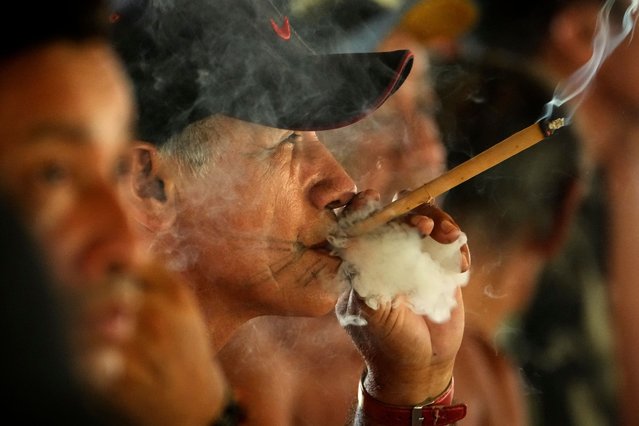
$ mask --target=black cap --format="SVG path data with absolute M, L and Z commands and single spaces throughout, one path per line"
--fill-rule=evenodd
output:
M 139 103 L 139 137 L 159 144 L 189 124 L 205 117 L 218 113 L 266 126 L 294 130 L 323 130 L 341 127 L 358 121 L 377 108 L 402 85 L 412 66 L 412 53 L 407 50 L 380 53 L 318 54 L 298 35 L 288 17 L 270 0 L 184 0 L 173 3 L 150 0 L 125 4 L 114 16 L 115 43 L 133 79 Z

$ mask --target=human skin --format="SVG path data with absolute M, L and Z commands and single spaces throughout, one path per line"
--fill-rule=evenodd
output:
M 141 232 L 145 233 L 150 248 L 182 273 L 194 287 L 208 319 L 214 347 L 221 348 L 241 325 L 260 315 L 287 315 L 320 316 L 333 311 L 339 295 L 346 294 L 335 276 L 341 260 L 323 251 L 309 248 L 316 242 L 323 241 L 335 228 L 337 217 L 334 210 L 346 206 L 352 211 L 362 208 L 372 199 L 380 200 L 376 191 L 366 191 L 354 197 L 352 180 L 318 140 L 314 132 L 295 132 L 270 128 L 218 115 L 197 124 L 205 144 L 214 144 L 208 163 L 197 172 L 186 170 L 173 157 L 159 153 L 152 145 L 140 144 L 137 148 L 132 172 L 130 200 L 136 207 Z M 454 358 L 463 330 L 463 310 L 461 303 L 453 319 L 444 325 L 431 324 L 405 307 L 390 309 L 391 314 L 401 319 L 401 325 L 388 330 L 388 315 L 369 314 L 369 326 L 352 333 L 365 359 L 370 360 L 370 377 L 381 385 L 379 393 L 371 391 L 387 402 L 419 402 L 444 390 L 450 380 Z M 461 234 L 448 215 L 433 206 L 423 206 L 408 221 L 424 235 L 430 235 L 444 243 L 453 241 Z M 463 269 L 471 260 L 465 255 Z M 356 300 L 349 308 L 358 308 Z M 406 383 L 415 384 L 407 390 Z
M 363 385 L 370 395 L 389 404 L 411 406 L 438 395 L 445 390 L 451 379 L 455 358 L 460 346 L 464 327 L 464 310 L 461 290 L 457 289 L 456 297 L 457 305 L 451 312 L 451 319 L 442 323 L 436 323 L 423 316 L 414 313 L 406 303 L 401 303 L 404 295 L 399 295 L 394 302 L 381 305 L 377 310 L 370 309 L 352 289 L 342 294 L 335 309 L 338 316 L 359 314 L 369 323 L 364 327 L 351 325 L 345 327 L 364 359 L 368 372 Z M 443 244 L 452 243 L 460 237 L 461 231 L 450 216 L 435 206 L 425 205 L 413 210 L 414 215 L 403 220 L 413 225 L 423 235 L 427 235 Z M 355 210 L 375 196 L 373 192 L 366 191 L 357 195 L 346 210 Z M 462 254 L 460 271 L 468 271 L 471 261 L 468 246 L 464 245 L 461 250 Z
M 291 318 L 275 317 L 257 318 L 247 323 L 218 354 L 239 401 L 247 401 L 247 424 L 342 424 L 348 419 L 356 399 L 357 382 L 365 365 L 369 367 L 366 385 L 371 394 L 386 402 L 404 405 L 414 405 L 443 391 L 450 381 L 456 352 L 461 342 L 464 320 L 461 292 L 457 294 L 458 306 L 454 309 L 450 322 L 436 324 L 414 313 L 404 305 L 384 305 L 377 311 L 370 309 L 351 291 L 345 291 L 338 303 L 338 314 L 363 315 L 370 325 L 362 327 L 347 327 L 356 347 L 332 314 L 317 318 Z M 460 230 L 446 213 L 432 206 L 425 206 L 406 219 L 423 235 L 429 235 L 443 243 L 449 243 L 460 237 Z M 349 205 L 349 209 L 358 209 L 371 200 L 378 200 L 379 196 L 375 191 L 370 190 L 357 194 Z M 460 270 L 468 270 L 470 263 L 470 257 L 465 246 Z M 362 413 L 351 419 L 356 424 L 374 424 Z
M 396 28 L 381 44 L 379 48 L 383 50 L 390 50 L 400 48 L 410 49 L 414 54 L 413 68 L 410 75 L 402 86 L 380 109 L 372 118 L 390 124 L 387 128 L 397 130 L 391 139 L 392 153 L 380 154 L 390 162 L 386 172 L 379 173 L 379 188 L 375 181 L 365 181 L 357 184 L 370 188 L 378 189 L 380 193 L 389 192 L 394 194 L 400 191 L 414 189 L 442 174 L 446 167 L 446 153 L 434 115 L 438 100 L 430 82 L 430 67 L 428 49 L 423 43 L 417 40 L 411 34 Z
M 225 382 L 210 346 L 209 336 L 195 297 L 185 282 L 155 265 L 136 268 L 136 279 L 140 284 L 126 294 L 119 293 L 120 297 L 134 304 L 136 320 L 132 330 L 130 340 L 122 342 L 115 351 L 113 344 L 88 327 L 76 328 L 73 337 L 77 346 L 94 348 L 89 352 L 83 353 L 77 363 L 83 376 L 91 380 L 89 390 L 101 400 L 106 407 L 122 412 L 137 425 L 173 426 L 178 425 L 209 426 L 219 414 L 225 401 Z M 83 291 L 80 296 L 85 298 L 85 303 L 75 304 L 87 314 L 78 316 L 90 321 L 95 310 L 105 303 L 105 297 L 100 297 L 99 288 L 93 293 Z M 118 296 L 112 288 L 106 288 L 102 290 Z
M 333 311 L 319 318 L 292 318 L 272 317 L 256 318 L 238 330 L 229 344 L 218 353 L 228 378 L 240 401 L 249 401 L 247 424 L 323 424 L 343 424 L 355 405 L 357 384 L 365 365 L 364 360 L 348 335 L 336 319 Z M 381 51 L 407 47 L 415 54 L 411 73 L 400 89 L 377 110 L 360 122 L 344 128 L 320 132 L 319 136 L 361 188 L 372 188 L 380 192 L 379 199 L 382 203 L 390 202 L 399 190 L 418 186 L 439 175 L 445 167 L 445 151 L 432 114 L 435 102 L 433 91 L 428 82 L 428 54 L 423 44 L 399 30 L 390 34 L 380 47 Z M 423 381 L 435 386 L 429 390 L 416 388 L 417 392 L 439 392 L 444 389 L 451 375 L 443 374 L 443 385 L 432 380 Z M 425 233 L 430 233 L 433 223 L 416 215 L 413 220 L 425 220 Z M 454 342 L 459 324 L 451 324 L 450 336 Z M 393 311 L 393 315 L 412 318 L 411 313 Z M 281 369 L 282 373 L 273 378 L 272 369 Z M 265 358 L 263 362 L 255 363 L 255 357 Z M 418 403 L 430 394 L 423 393 Z M 460 312 L 454 318 L 464 317 Z M 376 379 L 374 373 L 368 380 Z M 361 204 L 361 200 L 351 202 Z
M 0 78 L 0 118 L 2 187 L 9 192 L 43 245 L 57 279 L 77 287 L 84 281 L 101 279 L 112 268 L 125 267 L 132 262 L 134 254 L 134 240 L 127 223 L 127 217 L 118 202 L 113 188 L 118 159 L 123 156 L 130 136 L 132 109 L 129 90 L 114 58 L 103 45 L 74 46 L 61 43 L 18 58 L 4 65 Z
M 495 344 L 501 326 L 513 315 L 523 310 L 531 299 L 539 273 L 549 257 L 544 245 L 533 239 L 525 239 L 501 246 L 496 245 L 485 237 L 481 227 L 471 227 L 465 229 L 474 246 L 483 248 L 473 252 L 474 264 L 480 266 L 474 270 L 467 285 L 463 288 L 466 316 L 466 323 L 463 342 L 457 355 L 454 370 L 456 395 L 470 407 L 463 423 L 470 426 L 491 425 L 525 425 L 528 419 L 523 382 L 519 366 Z M 496 396 L 501 402 L 498 407 L 491 403 Z
M 634 76 L 639 68 L 639 42 L 633 37 L 629 41 L 621 44 L 602 68 L 592 91 L 582 106 L 578 123 L 583 129 L 590 146 L 599 152 L 598 162 L 605 173 L 605 187 L 608 192 L 607 205 L 609 209 L 609 272 L 612 308 L 611 310 L 615 336 L 615 354 L 621 373 L 619 377 L 623 424 L 632 424 L 639 414 L 635 396 L 639 390 L 639 370 L 636 360 L 639 355 L 639 331 L 635 325 L 639 319 L 637 304 L 639 297 L 639 282 L 633 271 L 639 251 L 637 216 L 639 212 L 639 126 L 639 87 Z
M 324 250 L 314 250 L 311 246 L 324 240 L 337 224 L 334 209 L 343 206 L 353 195 L 354 183 L 312 132 L 295 132 L 270 128 L 226 117 L 219 118 L 217 131 L 207 136 L 218 155 L 212 155 L 209 163 L 200 174 L 182 173 L 171 158 L 145 157 L 156 159 L 155 171 L 166 193 L 159 215 L 165 219 L 149 220 L 148 215 L 141 216 L 155 252 L 174 265 L 193 285 L 209 321 L 215 347 L 220 348 L 239 325 L 256 316 L 273 314 L 284 315 L 318 316 L 330 312 L 342 290 L 334 280 L 340 260 Z M 133 167 L 142 172 L 145 168 L 141 164 Z M 139 192 L 138 201 L 144 201 Z
M 458 306 L 452 310 L 450 320 L 440 324 L 432 322 L 426 317 L 417 315 L 405 306 L 387 305 L 376 311 L 366 307 L 351 292 L 348 307 L 344 307 L 345 299 L 341 299 L 337 307 L 338 312 L 351 309 L 361 309 L 365 318 L 378 320 L 378 335 L 391 341 L 379 341 L 372 345 L 373 349 L 390 347 L 394 351 L 389 353 L 373 353 L 369 344 L 362 344 L 360 339 L 354 339 L 357 347 L 363 353 L 368 373 L 363 385 L 371 395 L 388 403 L 408 406 L 417 404 L 429 397 L 435 397 L 443 391 L 451 380 L 455 358 L 461 344 L 464 326 L 464 307 L 461 292 L 458 288 L 456 297 Z M 388 202 L 390 196 L 402 196 L 403 191 L 417 187 L 442 173 L 445 168 L 445 153 L 438 126 L 433 117 L 435 98 L 432 87 L 428 83 L 429 58 L 426 46 L 398 28 L 382 42 L 380 49 L 390 49 L 402 46 L 415 52 L 414 69 L 404 85 L 372 118 L 390 116 L 402 132 L 394 132 L 391 140 L 392 152 L 383 154 L 390 163 L 386 170 L 381 170 L 373 180 L 363 179 L 362 184 L 383 191 Z M 442 243 L 453 243 L 462 233 L 451 217 L 434 206 L 423 205 L 413 211 L 417 216 L 408 219 L 425 234 Z M 468 246 L 463 245 L 461 271 L 468 271 L 471 261 Z M 352 337 L 361 330 L 354 326 L 346 329 Z M 403 347 L 401 361 L 396 356 L 397 347 Z M 442 222 L 447 222 L 453 226 L 442 227 Z M 366 135 L 374 140 L 375 135 Z M 398 366 L 395 370 L 387 366 Z
M 130 147 L 133 106 L 130 86 L 117 57 L 106 41 L 60 42 L 50 43 L 4 61 L 0 74 L 0 187 L 19 211 L 40 247 L 64 303 L 75 301 L 68 311 L 72 350 L 80 381 L 101 398 L 116 400 L 115 409 L 123 411 L 125 416 L 140 420 L 139 424 L 161 424 L 157 419 L 174 419 L 176 413 L 190 413 L 183 424 L 206 425 L 221 411 L 224 387 L 221 373 L 213 359 L 200 311 L 185 285 L 147 264 L 147 259 L 139 254 L 127 214 L 120 203 L 116 190 L 118 170 Z M 121 360 L 119 373 L 112 377 L 100 370 L 105 364 L 93 364 L 94 358 L 107 349 Z M 126 297 L 119 291 L 116 283 L 123 279 L 132 281 Z M 188 384 L 199 393 L 197 398 L 185 397 Z M 187 369 L 198 373 L 196 382 L 182 373 Z M 102 387 L 106 375 L 108 386 Z
M 388 36 L 378 48 L 382 50 L 409 49 L 414 53 L 413 65 L 410 74 L 400 89 L 377 110 L 360 122 L 348 127 L 321 132 L 320 137 L 340 161 L 361 188 L 371 188 L 380 192 L 382 203 L 388 204 L 399 191 L 414 189 L 440 175 L 445 170 L 445 150 L 433 115 L 437 100 L 429 81 L 429 57 L 425 46 L 409 34 L 397 29 Z M 344 144 L 348 144 L 346 153 L 344 151 Z

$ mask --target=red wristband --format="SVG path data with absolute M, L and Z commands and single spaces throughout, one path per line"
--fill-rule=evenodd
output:
M 418 405 L 424 406 L 427 405 L 451 405 L 453 400 L 454 392 L 454 376 L 449 383 L 446 389 L 437 397 L 431 400 L 427 400 Z
M 358 406 L 360 410 L 366 414 L 366 418 L 375 422 L 391 426 L 438 426 L 449 425 L 457 421 L 462 419 L 466 416 L 467 408 L 465 404 L 450 405 L 452 402 L 454 391 L 454 382 L 452 379 L 446 390 L 440 395 L 432 400 L 428 400 L 418 405 L 410 407 L 387 404 L 377 400 L 370 395 L 364 390 L 363 377 L 359 384 L 358 399 Z

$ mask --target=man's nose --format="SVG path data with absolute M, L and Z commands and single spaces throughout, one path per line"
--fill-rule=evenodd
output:
M 308 175 L 311 179 L 310 194 L 311 201 L 316 208 L 321 209 L 335 209 L 343 206 L 354 196 L 356 189 L 355 183 L 345 170 L 322 143 L 318 139 L 312 131 L 312 140 L 309 141 L 306 148 L 308 165 L 313 171 Z
M 89 280 L 101 280 L 110 275 L 116 273 L 124 272 L 130 269 L 135 262 L 139 254 L 139 249 L 127 215 L 113 185 L 101 184 L 92 187 L 85 196 L 91 207 L 86 210 L 94 212 L 87 222 L 91 224 L 88 249 L 84 261 L 83 269 Z

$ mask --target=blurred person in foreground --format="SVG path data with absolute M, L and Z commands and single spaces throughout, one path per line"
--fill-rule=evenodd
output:
M 548 271 L 537 298 L 523 322 L 524 343 L 517 346 L 526 370 L 537 393 L 533 395 L 539 424 L 607 425 L 636 423 L 639 411 L 636 401 L 639 391 L 639 369 L 636 361 L 639 356 L 639 284 L 634 269 L 639 253 L 639 230 L 636 219 L 639 215 L 639 88 L 637 77 L 639 70 L 639 41 L 632 30 L 637 14 L 629 14 L 630 1 L 546 1 L 522 3 L 523 10 L 506 1 L 488 1 L 482 4 L 483 16 L 474 38 L 479 49 L 504 61 L 522 63 L 545 78 L 551 87 L 579 77 L 574 73 L 594 56 L 598 57 L 602 43 L 594 44 L 596 30 L 609 30 L 604 40 L 608 43 L 626 26 L 628 33 L 605 60 L 584 92 L 570 106 L 576 108 L 572 126 L 581 138 L 589 180 L 588 196 L 579 213 L 578 223 L 562 256 Z M 598 22 L 599 15 L 610 11 L 609 20 Z M 521 28 L 535 28 L 535 31 L 520 31 Z
M 210 348 L 201 312 L 189 288 L 138 253 L 135 240 L 117 193 L 118 174 L 129 154 L 134 113 L 130 83 L 110 40 L 109 4 L 101 1 L 66 1 L 44 3 L 35 8 L 27 2 L 14 5 L 12 18 L 31 25 L 3 26 L 0 56 L 0 189 L 34 241 L 52 287 L 41 289 L 54 295 L 50 309 L 59 316 L 64 341 L 51 342 L 53 351 L 58 346 L 68 351 L 71 373 L 83 396 L 106 424 L 160 425 L 209 425 L 223 410 L 225 384 Z M 55 423 L 56 406 L 49 417 L 33 405 L 17 418 L 29 423 L 29 416 L 42 416 L 45 421 L 34 420 L 34 424 Z M 33 282 L 15 280 L 4 284 L 28 287 Z M 39 309 L 36 304 L 10 307 L 25 310 Z M 69 420 L 68 424 L 92 424 L 89 420 Z M 52 389 L 51 402 L 62 396 Z M 34 400 L 39 390 L 33 389 Z M 83 402 L 77 401 L 78 412 Z
M 399 191 L 416 187 L 441 174 L 445 167 L 445 152 L 433 114 L 438 103 L 430 83 L 428 50 L 438 48 L 451 55 L 453 42 L 472 26 L 475 13 L 473 3 L 453 0 L 433 3 L 429 1 L 415 2 L 397 10 L 387 8 L 370 1 L 361 2 L 353 1 L 329 12 L 331 2 L 297 13 L 308 25 L 308 35 L 317 38 L 332 34 L 333 39 L 319 41 L 329 45 L 325 50 L 351 51 L 409 49 L 414 55 L 412 71 L 400 89 L 377 110 L 362 120 L 349 126 L 317 133 L 320 139 L 343 165 L 360 187 L 377 189 L 383 204 L 388 204 Z M 272 316 L 256 318 L 243 325 L 218 355 L 230 383 L 240 400 L 255 402 L 247 410 L 248 422 L 256 424 L 269 418 L 269 423 L 281 425 L 342 425 L 344 417 L 356 407 L 355 395 L 363 366 L 363 362 L 351 340 L 340 325 L 333 311 L 319 318 L 278 317 Z M 346 22 L 353 27 L 335 27 L 337 22 Z M 318 31 L 313 24 L 329 26 Z M 334 34 L 344 32 L 344 37 L 336 39 Z M 273 378 L 273 370 L 280 372 Z
M 450 190 L 444 197 L 443 205 L 464 228 L 475 250 L 469 284 L 463 289 L 466 317 L 465 333 L 454 370 L 457 395 L 469 405 L 469 415 L 459 424 L 471 426 L 522 426 L 530 424 L 526 397 L 530 390 L 528 381 L 507 343 L 508 336 L 517 326 L 517 318 L 523 314 L 534 296 L 543 267 L 555 257 L 564 244 L 582 195 L 581 165 L 578 141 L 569 127 L 564 127 L 548 138 Z M 524 70 L 488 62 L 457 60 L 438 67 L 436 85 L 442 107 L 437 115 L 444 141 L 448 149 L 448 167 L 453 168 L 540 119 L 553 92 Z M 552 118 L 561 117 L 561 112 L 557 110 Z
M 298 35 L 292 21 L 271 2 L 229 1 L 193 1 L 171 6 L 153 2 L 123 10 L 114 26 L 118 46 L 134 82 L 140 108 L 139 137 L 144 141 L 136 149 L 127 192 L 150 249 L 186 278 L 195 289 L 208 320 L 214 348 L 218 351 L 242 324 L 261 315 L 322 316 L 336 309 L 343 314 L 360 314 L 369 322 L 365 327 L 347 327 L 364 358 L 367 372 L 355 421 L 361 424 L 387 424 L 390 415 L 410 418 L 414 406 L 423 402 L 425 416 L 455 419 L 464 415 L 464 406 L 450 406 L 452 366 L 463 331 L 463 309 L 459 291 L 455 292 L 458 305 L 448 322 L 436 325 L 402 305 L 385 304 L 377 310 L 369 308 L 336 278 L 342 260 L 316 245 L 334 231 L 340 209 L 356 211 L 378 196 L 371 190 L 355 195 L 355 183 L 318 139 L 315 130 L 342 127 L 360 120 L 380 105 L 403 84 L 413 62 L 409 50 L 341 55 L 315 54 Z M 426 210 L 432 219 L 418 214 L 412 219 L 416 230 L 443 243 L 453 242 L 462 234 L 446 213 L 434 207 Z M 469 258 L 464 255 L 459 269 L 468 269 Z M 285 372 L 278 370 L 271 372 L 273 381 Z M 438 397 L 444 405 L 432 408 Z M 256 419 L 261 425 L 271 419 Z
M 69 361 L 69 352 L 58 300 L 55 295 L 51 279 L 46 270 L 40 252 L 21 220 L 17 217 L 15 209 L 10 208 L 3 198 L 0 205 L 0 233 L 3 237 L 0 247 L 0 265 L 3 275 L 3 284 L 0 288 L 0 321 L 2 325 L 0 336 L 4 345 L 1 357 L 0 377 L 2 401 L 0 407 L 7 418 L 12 419 L 16 425 L 33 425 L 50 423 L 61 424 L 79 424 L 108 425 L 100 408 L 91 405 L 82 391 Z

